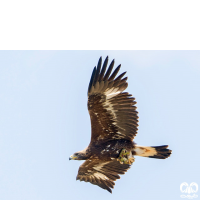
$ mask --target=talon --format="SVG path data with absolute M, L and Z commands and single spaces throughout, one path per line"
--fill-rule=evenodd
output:
M 134 162 L 134 158 L 132 157 L 131 156 L 128 160 L 128 164 L 130 164 L 130 165 Z

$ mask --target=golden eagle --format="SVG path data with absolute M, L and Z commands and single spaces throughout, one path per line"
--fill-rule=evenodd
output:
M 112 192 L 111 188 L 114 188 L 114 181 L 120 178 L 119 174 L 124 174 L 130 167 L 134 160 L 134 155 L 155 158 L 164 159 L 170 156 L 171 150 L 167 149 L 168 145 L 158 146 L 152 146 L 148 147 L 136 145 L 133 141 L 134 137 L 137 133 L 138 128 L 138 113 L 135 106 L 136 102 L 132 95 L 127 92 L 122 92 L 128 87 L 127 77 L 123 78 L 126 72 L 122 73 L 116 79 L 115 77 L 120 69 L 121 65 L 116 68 L 112 74 L 111 74 L 114 64 L 114 59 L 110 64 L 107 71 L 106 70 L 108 62 L 108 56 L 105 60 L 102 67 L 102 58 L 100 57 L 97 67 L 95 66 L 93 70 L 88 89 L 88 109 L 91 121 L 91 140 L 89 146 L 85 149 L 71 155 L 69 159 L 78 160 L 86 160 L 80 167 L 76 179 L 82 181 L 89 182 L 102 188 L 108 190 L 111 194 Z

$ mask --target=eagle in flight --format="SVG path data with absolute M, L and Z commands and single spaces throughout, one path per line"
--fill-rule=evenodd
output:
M 135 106 L 136 102 L 134 97 L 127 92 L 124 92 L 128 85 L 127 81 L 127 77 L 123 78 L 126 72 L 122 73 L 116 78 L 121 66 L 120 64 L 111 74 L 114 65 L 114 61 L 113 59 L 106 72 L 108 61 L 108 56 L 105 60 L 102 67 L 102 60 L 101 56 L 96 67 L 94 67 L 88 89 L 88 109 L 91 121 L 91 140 L 88 147 L 81 151 L 79 151 L 70 156 L 69 160 L 86 160 L 80 167 L 76 179 L 82 181 L 89 182 L 102 188 L 112 193 L 111 188 L 114 188 L 116 179 L 120 178 L 119 174 L 124 174 L 131 166 L 134 161 L 134 155 L 152 158 L 164 159 L 169 157 L 171 153 L 171 149 L 167 149 L 168 145 L 156 146 L 148 146 L 150 147 L 136 145 L 133 140 L 137 133 L 138 128 L 138 113 Z

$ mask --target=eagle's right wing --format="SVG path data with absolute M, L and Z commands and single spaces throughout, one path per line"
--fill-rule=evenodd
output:
M 112 188 L 114 188 L 115 183 L 114 182 L 115 180 L 120 178 L 119 174 L 123 174 L 129 169 L 131 165 L 125 164 L 120 164 L 116 159 L 112 160 L 104 161 L 98 159 L 94 159 L 90 160 L 88 159 L 79 167 L 78 176 L 77 174 L 76 180 L 78 180 L 93 183 L 91 184 L 97 185 L 102 188 L 112 193 L 111 187 Z

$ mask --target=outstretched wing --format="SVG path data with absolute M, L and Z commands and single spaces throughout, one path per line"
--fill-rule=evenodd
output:
M 134 105 L 136 104 L 135 98 L 132 97 L 132 95 L 126 92 L 122 92 L 128 87 L 127 77 L 122 79 L 126 72 L 123 73 L 116 78 L 115 78 L 121 66 L 120 64 L 111 75 L 114 64 L 114 59 L 111 63 L 106 73 L 105 73 L 108 61 L 108 56 L 105 60 L 102 69 L 101 68 L 102 58 L 100 57 L 97 67 L 94 68 L 89 85 L 88 90 L 88 108 L 91 120 L 91 127 L 92 131 L 91 138 L 91 142 L 99 143 L 104 142 L 109 140 L 120 139 L 127 139 L 132 140 L 137 133 L 138 119 L 136 108 Z
M 117 174 L 123 174 L 129 169 L 131 165 L 125 164 L 120 164 L 116 159 L 114 160 L 103 161 L 98 159 L 91 160 L 87 159 L 79 168 L 78 175 L 77 174 L 76 180 L 78 180 L 93 183 L 91 184 L 97 185 L 102 188 L 109 191 L 111 194 L 112 192 L 111 188 L 114 188 L 115 183 L 114 182 L 115 180 L 120 178 L 121 177 Z

